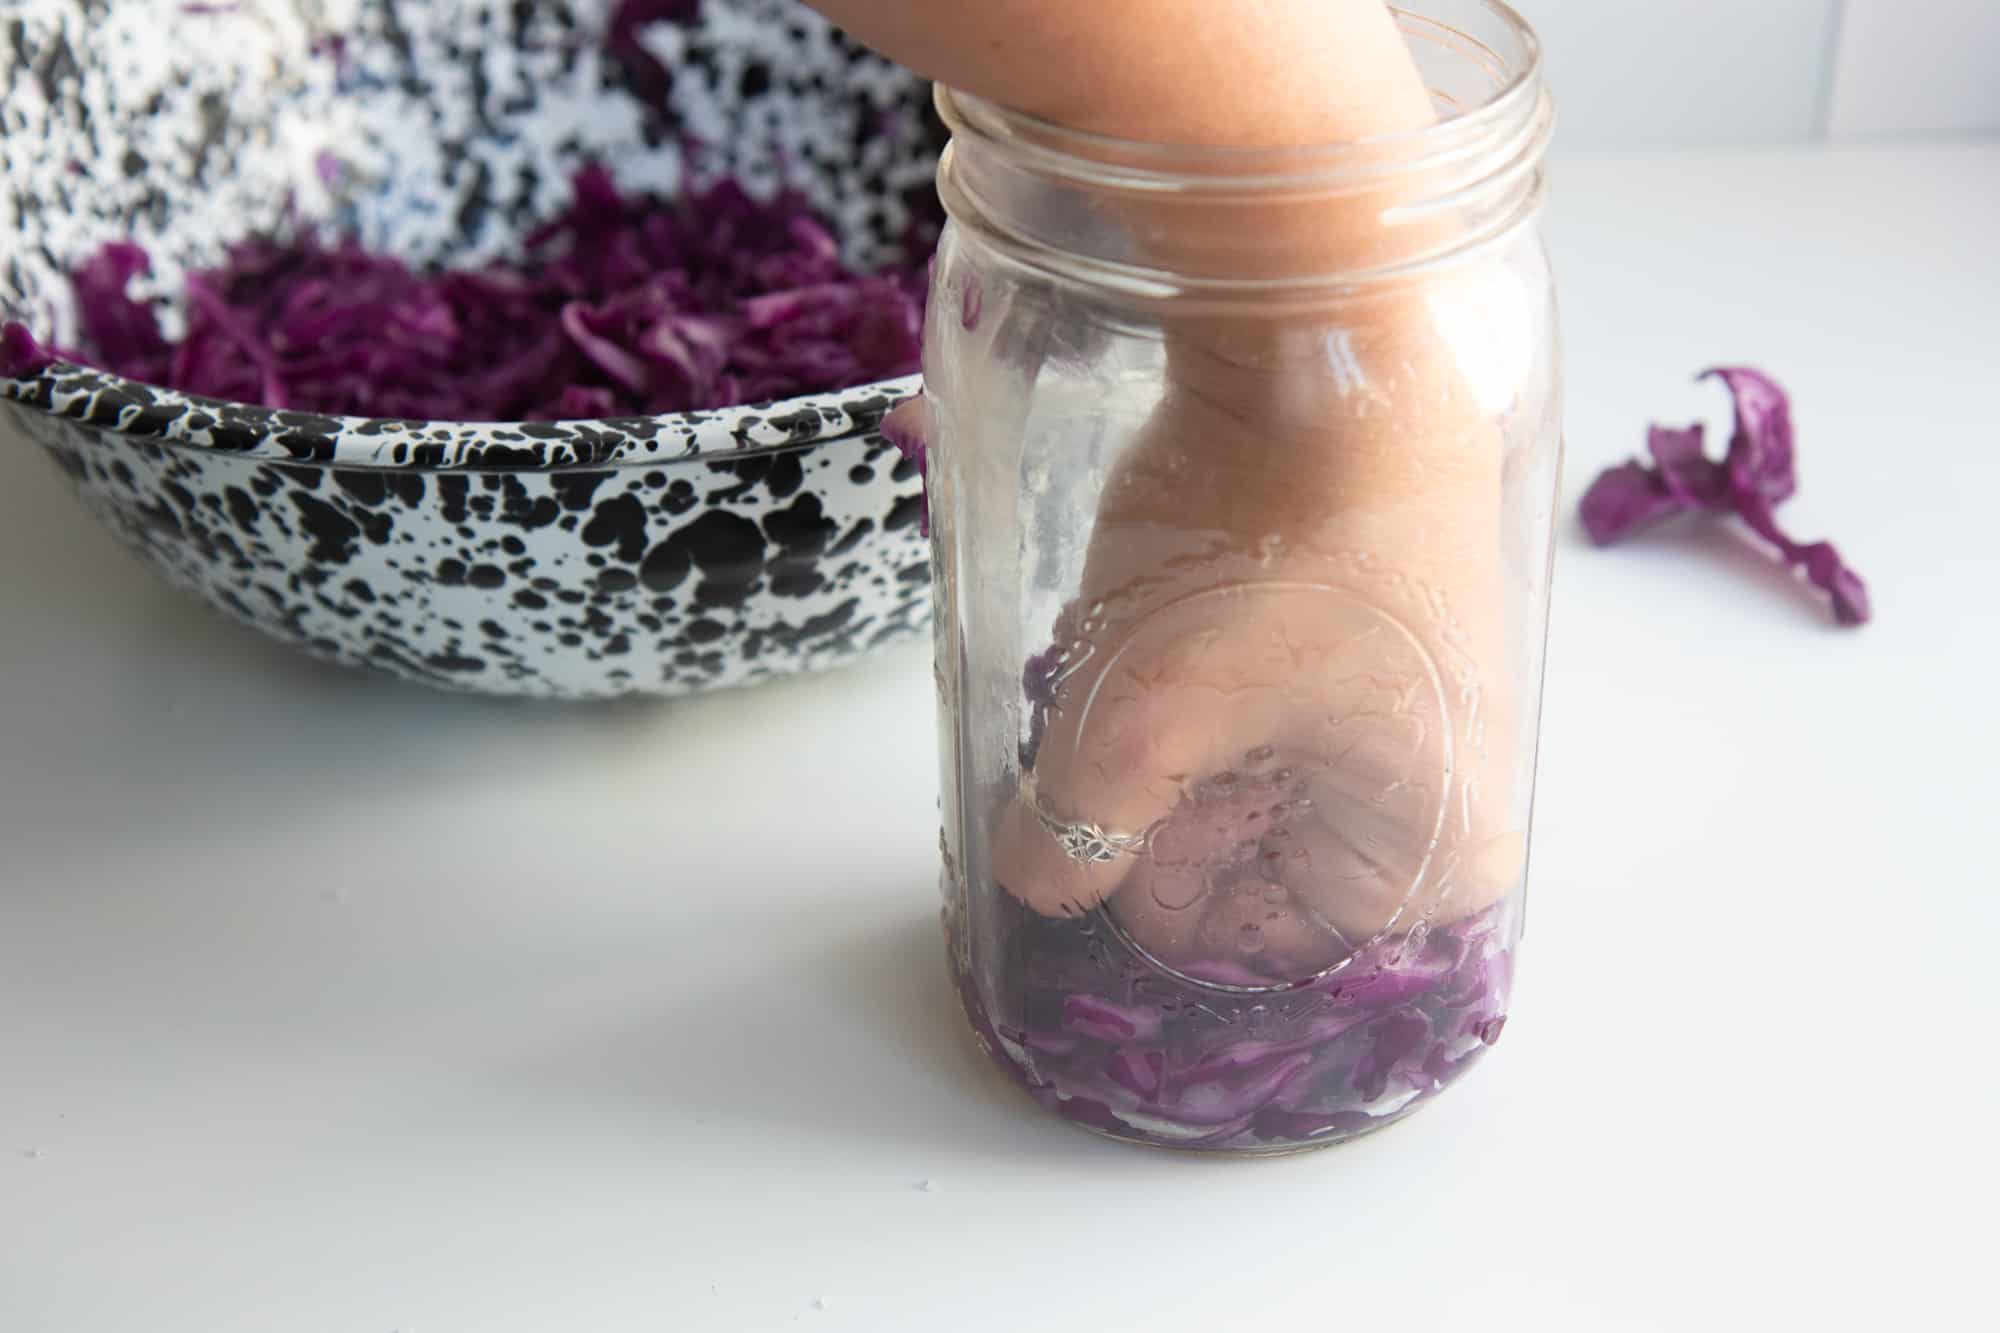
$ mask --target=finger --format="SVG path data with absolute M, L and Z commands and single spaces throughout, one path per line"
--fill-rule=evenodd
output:
M 1052 715 L 1031 775 L 999 824 L 994 849 L 995 875 L 1012 894 L 1045 915 L 1070 915 L 1096 907 L 1118 887 L 1142 837 L 1176 805 L 1189 782 L 1228 767 L 1227 739 L 1232 733 L 1225 692 L 1199 659 L 1200 641 L 1177 654 L 1145 638 L 1129 636 L 1123 646 L 1103 650 L 1107 661 L 1065 683 L 1066 702 Z M 1090 860 L 1093 846 L 1102 846 L 1106 860 Z M 1215 627 L 1212 618 L 1198 622 L 1199 632 Z

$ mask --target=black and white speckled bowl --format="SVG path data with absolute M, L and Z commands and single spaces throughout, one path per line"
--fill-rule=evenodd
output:
M 329 658 L 452 687 L 557 698 L 685 692 L 841 663 L 928 623 L 928 553 L 918 532 L 919 480 L 875 431 L 884 410 L 915 387 L 914 379 L 751 408 L 663 417 L 535 425 L 336 419 L 201 400 L 61 364 L 34 378 L 0 381 L 0 420 L 46 448 L 91 509 L 169 579 L 267 632 Z M 733 173 L 755 188 L 786 177 L 838 223 L 857 260 L 875 262 L 903 235 L 930 180 L 938 144 L 921 83 L 848 43 L 793 0 L 704 0 L 691 18 L 648 28 L 645 41 L 676 73 L 662 114 L 649 111 L 603 43 L 611 1 L 281 0 L 210 6 L 159 0 L 26 0 L 0 15 L 0 133 L 7 188 L 0 191 L 0 304 L 60 342 L 73 334 L 65 273 L 105 240 L 134 238 L 156 257 L 150 288 L 172 333 L 183 268 L 215 262 L 229 241 L 300 218 L 331 223 L 416 264 L 489 259 L 565 203 L 572 171 L 595 159 L 633 188 L 672 192 L 683 184 L 683 142 L 703 143 L 699 174 Z

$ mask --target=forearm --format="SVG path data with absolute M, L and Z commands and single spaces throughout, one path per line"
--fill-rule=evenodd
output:
M 1465 799 L 1465 784 L 1504 785 L 1474 735 L 1504 733 L 1509 685 L 1499 615 L 1501 448 L 1493 411 L 1463 373 L 1461 331 L 1438 319 L 1434 305 L 1467 279 L 1463 269 L 1319 301 L 1166 302 L 1157 312 L 1169 357 L 1160 409 L 1108 479 L 1076 603 L 1106 609 L 1086 668 L 1068 683 L 1072 703 L 1052 716 L 1032 774 L 994 832 L 994 873 L 1017 896 L 1048 915 L 1087 911 L 1119 888 L 1130 862 L 1078 862 L 1049 833 L 1050 818 L 1132 835 L 1156 826 L 1203 776 L 1229 769 L 1254 749 L 1297 747 L 1317 765 L 1331 806 L 1341 783 L 1460 799 L 1449 853 L 1489 841 L 1510 802 Z M 813 0 L 863 41 L 953 88 L 1076 130 L 1189 148 L 1304 149 L 1414 132 L 1436 119 L 1414 61 L 1381 0 L 1000 0 L 964 7 L 878 0 Z M 1438 185 L 1395 169 L 1361 174 L 1372 186 L 1106 192 L 1094 199 L 1154 268 L 1193 278 L 1296 281 L 1296 290 L 1449 247 L 1460 223 L 1432 212 L 1394 226 L 1395 208 Z M 1346 588 L 1406 628 L 1437 668 L 1460 734 L 1428 728 L 1409 752 L 1334 764 L 1328 730 L 1356 707 L 1339 692 L 1357 678 L 1421 686 L 1390 636 L 1379 651 L 1353 645 L 1324 588 Z M 1392 856 L 1375 878 L 1346 883 L 1352 903 L 1321 910 L 1365 919 L 1409 886 Z M 1322 680 L 1270 655 L 1276 642 L 1347 666 Z M 1411 834 L 1410 851 L 1430 846 L 1414 818 L 1360 835 Z M 1356 151 L 1399 158 L 1407 144 L 1375 142 Z M 1224 583 L 1242 595 L 1203 599 L 1192 595 Z M 1183 662 L 1185 644 L 1217 646 Z M 1213 159 L 1189 170 L 1229 172 Z
M 934 80 L 1071 128 L 1160 143 L 1255 148 L 1333 143 L 1420 127 L 1432 121 L 1432 105 L 1382 0 L 984 0 L 956 4 L 941 0 L 809 0 L 862 42 Z

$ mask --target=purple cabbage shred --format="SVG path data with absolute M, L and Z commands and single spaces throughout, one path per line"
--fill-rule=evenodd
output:
M 913 465 L 923 486 L 920 513 L 920 532 L 927 537 L 930 533 L 931 520 L 929 504 L 929 440 L 931 433 L 928 410 L 925 400 L 920 395 L 903 401 L 885 416 L 879 428 L 884 438 L 897 449 L 903 459 Z
M 1057 646 L 1052 646 L 1043 652 L 1030 657 L 1024 665 L 1022 682 L 1024 698 L 1029 706 L 1029 728 L 1020 750 L 1021 771 L 1032 771 L 1050 720 L 1060 706 L 1058 692 L 1066 663 L 1065 651 Z
M 1116 1137 L 1165 1145 L 1256 1150 L 1352 1137 L 1403 1116 L 1465 1073 L 1501 1035 L 1511 978 L 1510 907 L 1505 902 L 1471 918 L 1367 945 L 1332 977 L 1287 993 L 1231 994 L 1167 978 L 1120 951 L 1101 926 L 1023 916 L 1010 937 L 995 988 L 1009 1012 L 989 1011 L 972 977 L 960 975 L 968 1010 L 988 1044 L 1037 1100 L 1065 1117 Z
M 611 13 L 606 33 L 606 47 L 615 60 L 622 66 L 634 94 L 657 105 L 666 99 L 673 86 L 672 73 L 644 43 L 642 35 L 646 29 L 661 23 L 688 23 L 695 17 L 700 7 L 700 0 L 622 0 Z
M 56 359 L 46 351 L 28 328 L 19 322 L 7 321 L 0 328 L 0 378 L 24 378 L 37 374 Z
M 1867 587 L 1829 542 L 1797 543 L 1781 529 L 1775 509 L 1796 492 L 1795 438 L 1788 397 L 1771 377 L 1750 368 L 1714 368 L 1700 377 L 1720 379 L 1732 395 L 1736 422 L 1724 460 L 1711 460 L 1705 453 L 1703 427 L 1698 424 L 1679 430 L 1654 425 L 1648 433 L 1648 450 L 1653 462 L 1631 461 L 1609 469 L 1598 477 L 1582 499 L 1581 516 L 1588 535 L 1598 546 L 1610 545 L 1672 516 L 1692 512 L 1735 514 L 1789 566 L 1803 570 L 1809 583 L 1828 595 L 1835 618 L 1841 625 L 1856 626 L 1868 622 L 1871 612 Z
M 108 244 L 72 274 L 83 346 L 56 355 L 192 394 L 316 413 L 461 421 L 619 417 L 715 409 L 837 390 L 914 373 L 919 365 L 926 270 L 923 258 L 874 274 L 846 268 L 826 224 L 792 191 L 761 201 L 728 180 L 672 201 L 621 195 L 607 171 L 593 166 L 577 174 L 570 208 L 529 236 L 520 260 L 479 270 L 421 273 L 349 241 L 251 239 L 233 247 L 221 268 L 190 273 L 185 284 L 187 331 L 177 342 L 165 337 L 150 305 L 128 294 L 131 282 L 151 269 L 147 253 L 129 242 Z

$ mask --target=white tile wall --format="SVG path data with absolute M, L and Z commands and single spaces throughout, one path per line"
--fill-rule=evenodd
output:
M 1559 151 L 1783 143 L 1887 133 L 1983 130 L 2000 134 L 2000 0 L 1511 0 L 1544 36 L 1549 72 L 1562 112 Z
M 1993 0 L 1846 0 L 1831 94 L 1828 132 L 1836 138 L 1915 132 L 2000 130 L 2000 5 Z
M 1563 118 L 1558 147 L 1568 150 L 1792 142 L 1816 136 L 1822 114 L 1825 80 L 1837 28 L 1838 0 L 1511 0 L 1543 36 L 1548 73 Z

